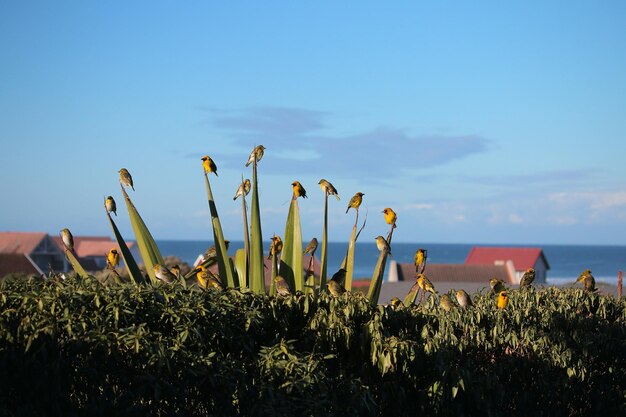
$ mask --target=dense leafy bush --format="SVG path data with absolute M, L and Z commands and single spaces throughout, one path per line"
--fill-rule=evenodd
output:
M 492 297 L 476 295 L 473 308 L 442 311 L 432 297 L 422 306 L 412 308 L 373 306 L 363 295 L 347 293 L 338 299 L 322 293 L 318 299 L 301 295 L 282 299 L 233 290 L 218 292 L 167 286 L 100 285 L 96 280 L 8 280 L 0 285 L 0 415 L 321 415 L 479 415 L 483 416 L 624 415 L 626 411 L 626 302 L 571 289 L 512 291 L 507 310 L 497 310 Z

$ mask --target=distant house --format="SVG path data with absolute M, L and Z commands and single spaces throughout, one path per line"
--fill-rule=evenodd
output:
M 457 283 L 470 283 L 483 284 L 487 286 L 490 278 L 495 278 L 510 282 L 509 272 L 504 265 L 477 265 L 455 264 L 427 264 L 424 272 L 432 283 L 436 286 L 436 282 Z M 403 281 L 414 281 L 416 276 L 414 263 L 406 263 L 400 264 L 392 260 L 388 276 L 388 282 Z
M 535 269 L 535 283 L 546 283 L 547 272 L 550 268 L 547 260 L 541 248 L 507 247 L 473 247 L 467 257 L 464 265 L 496 265 L 505 266 L 509 272 L 509 279 L 506 281 L 511 284 L 519 284 L 522 276 L 529 267 Z
M 12 268 L 12 272 L 19 272 L 32 273 L 32 267 L 36 266 L 37 273 L 46 272 L 51 268 L 57 271 L 62 270 L 66 270 L 66 263 L 64 253 L 59 248 L 48 234 L 41 232 L 0 232 L 0 254 L 5 255 L 3 261 L 4 269 L 8 270 Z M 5 256 L 7 255 L 20 255 L 17 257 Z M 24 262 L 24 258 L 29 262 Z

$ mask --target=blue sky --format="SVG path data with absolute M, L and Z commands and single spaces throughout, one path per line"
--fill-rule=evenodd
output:
M 210 177 L 227 239 L 241 240 L 240 204 L 231 200 L 242 175 L 252 175 L 244 165 L 254 145 L 263 143 L 268 149 L 259 166 L 264 237 L 283 233 L 293 179 L 301 181 L 310 197 L 300 203 L 305 241 L 321 234 L 323 195 L 316 183 L 323 177 L 338 188 L 342 201 L 330 200 L 331 241 L 347 241 L 354 216 L 344 214 L 350 196 L 361 190 L 369 216 L 362 240 L 387 232 L 380 210 L 391 206 L 398 214 L 398 227 L 393 240 L 406 242 L 626 244 L 626 3 L 621 1 L 581 2 L 399 2 L 392 5 L 373 2 L 195 2 L 20 2 L 0 4 L 0 192 L 3 197 L 0 229 L 56 232 L 66 226 L 76 234 L 111 234 L 102 209 L 102 197 L 111 194 L 122 204 L 116 172 L 126 166 L 135 178 L 133 199 L 156 239 L 208 239 L 212 237 L 199 157 L 208 153 L 218 164 L 219 178 Z M 133 237 L 124 208 L 120 207 L 119 225 L 125 235 Z

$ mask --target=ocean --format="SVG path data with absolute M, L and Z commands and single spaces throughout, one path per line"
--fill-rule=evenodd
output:
M 420 246 L 428 250 L 428 263 L 448 263 L 459 264 L 464 262 L 471 248 L 477 246 L 538 247 L 542 248 L 550 267 L 547 276 L 548 284 L 562 284 L 574 281 L 583 270 L 589 268 L 592 272 L 596 280 L 614 284 L 619 270 L 626 271 L 626 246 L 586 246 L 564 245 L 482 245 L 462 244 L 392 243 L 393 259 L 400 263 L 412 263 L 415 252 Z M 191 265 L 201 253 L 214 243 L 207 241 L 158 240 L 157 244 L 163 256 L 174 255 Z M 355 278 L 371 278 L 379 253 L 375 243 L 357 243 L 355 249 Z M 347 243 L 331 242 L 328 247 L 329 270 L 331 274 L 338 269 L 347 251 Z M 237 249 L 243 248 L 243 242 L 230 242 L 229 254 L 233 255 Z M 315 256 L 320 257 L 321 241 Z M 268 241 L 264 245 L 266 256 L 269 246 Z

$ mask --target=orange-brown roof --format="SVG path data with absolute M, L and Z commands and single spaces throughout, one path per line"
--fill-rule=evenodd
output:
M 490 278 L 497 278 L 509 283 L 514 284 L 505 265 L 478 265 L 456 264 L 427 264 L 424 273 L 431 282 L 466 282 L 485 283 L 488 287 Z M 411 263 L 398 264 L 398 280 L 411 281 L 415 280 L 415 266 Z
M 106 256 L 110 249 L 115 248 L 119 250 L 119 247 L 116 241 L 108 237 L 90 236 L 74 236 L 74 249 L 79 258 L 90 257 L 95 257 Z M 63 245 L 60 237 L 56 235 L 53 239 L 57 246 L 63 251 Z M 125 242 L 129 249 L 134 246 L 134 242 Z
M 11 254 L 31 254 L 48 234 L 41 232 L 0 232 L 0 253 Z
M 549 265 L 545 256 L 541 248 L 523 247 L 473 247 L 467 257 L 465 264 L 472 265 L 492 265 L 497 262 L 501 262 L 512 261 L 514 266 L 517 271 L 525 270 L 529 268 L 535 268 L 538 261 L 541 259 L 545 262 L 546 267 L 549 269 Z
M 25 254 L 14 254 L 0 253 L 0 277 L 13 273 L 39 274 L 40 272 L 37 268 L 28 258 Z

